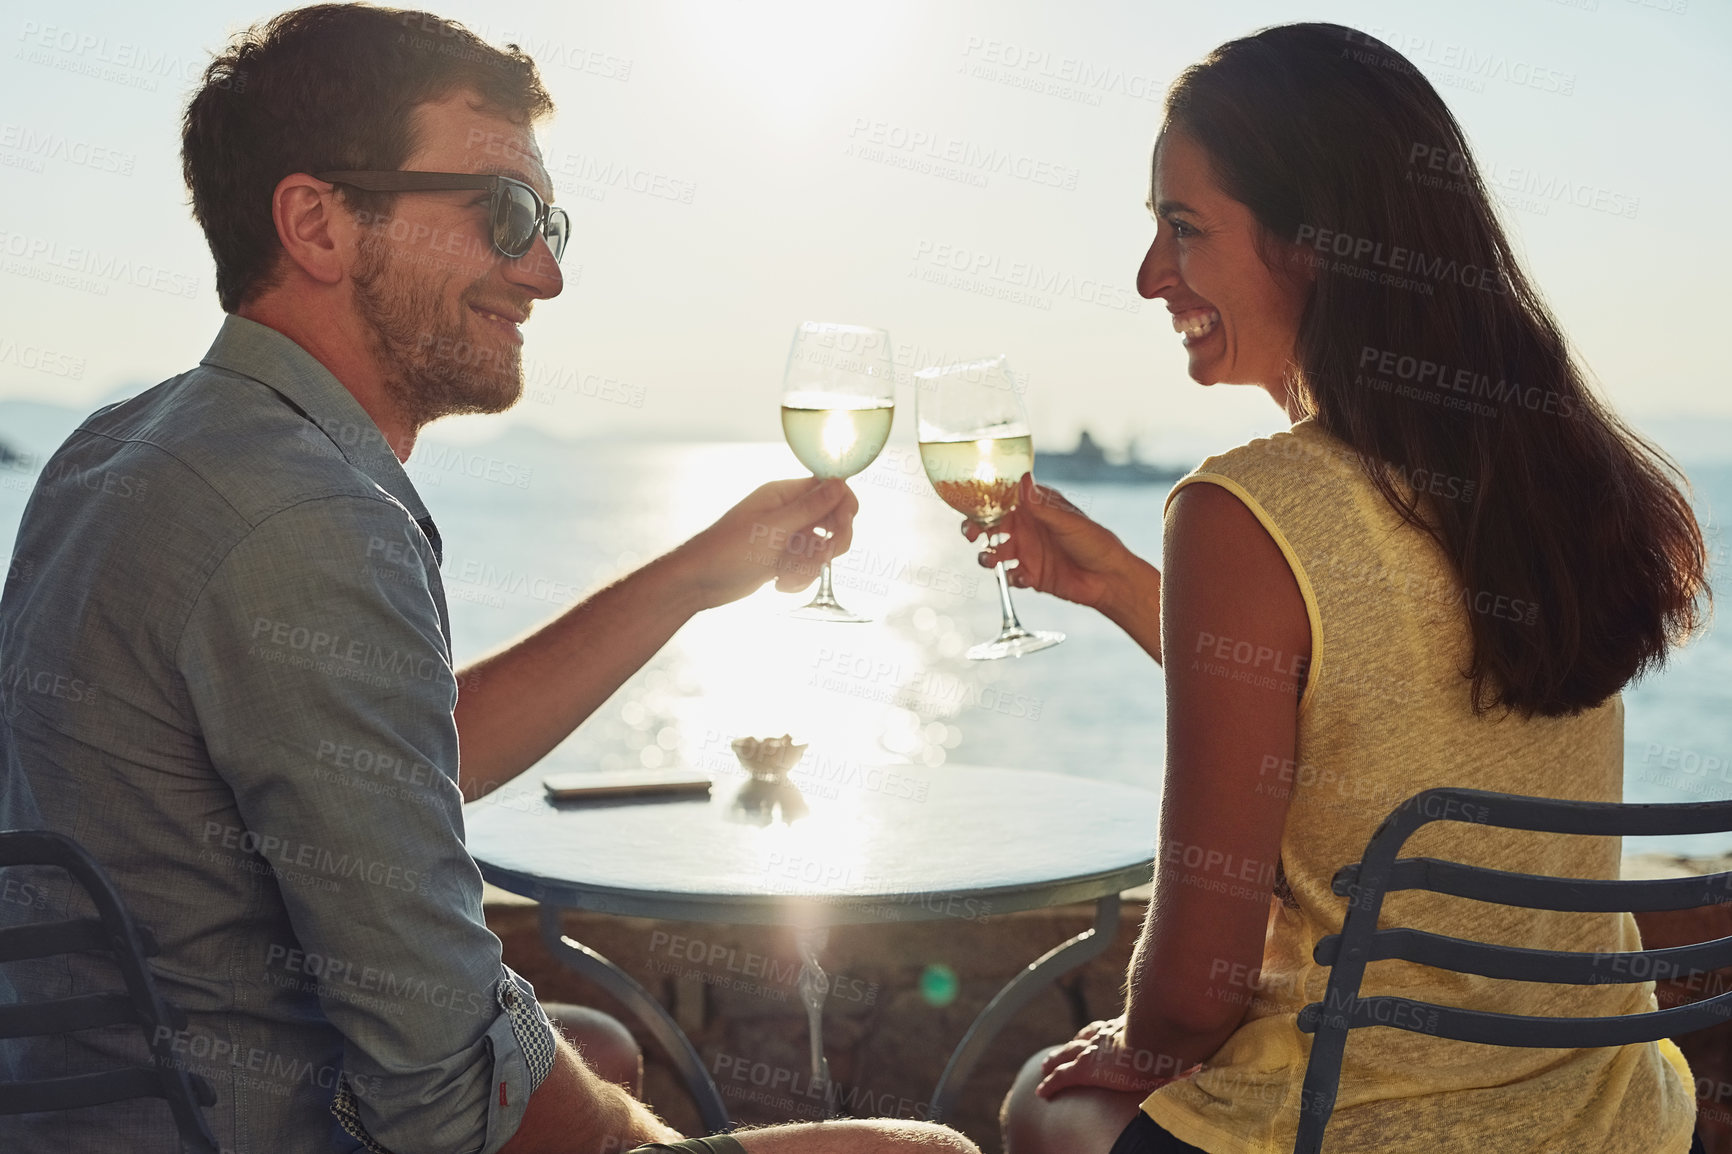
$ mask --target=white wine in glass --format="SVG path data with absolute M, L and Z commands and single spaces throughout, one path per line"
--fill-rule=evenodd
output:
M 969 440 L 921 442 L 919 446 L 923 467 L 939 496 L 953 508 L 980 523 L 991 527 L 1016 507 L 1021 478 L 1031 470 L 1033 461 L 1032 438 L 1025 435 L 987 436 Z
M 928 368 L 916 373 L 918 441 L 923 466 L 938 495 L 953 508 L 990 530 L 1017 506 L 1022 478 L 1033 469 L 1032 440 L 1007 361 L 1002 355 L 991 359 Z M 1004 562 L 995 567 L 1003 619 L 1001 632 L 993 641 L 970 647 L 965 656 L 977 661 L 1032 653 L 1064 641 L 1064 634 L 1056 631 L 1030 631 L 1016 617 Z
M 786 440 L 799 462 L 820 478 L 845 478 L 859 473 L 875 459 L 887 441 L 892 426 L 893 406 L 888 403 L 859 408 L 835 406 L 850 399 L 812 395 L 783 397 L 782 424 Z
M 895 388 L 889 338 L 885 330 L 849 325 L 805 321 L 796 332 L 784 377 L 782 423 L 785 438 L 799 462 L 820 478 L 845 478 L 861 472 L 875 460 L 889 437 L 893 419 Z M 835 599 L 829 562 L 821 570 L 818 590 L 812 602 L 793 612 L 797 617 L 843 622 L 864 622 L 872 620 L 846 609 Z

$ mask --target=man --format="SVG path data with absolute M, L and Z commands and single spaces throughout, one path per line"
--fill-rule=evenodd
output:
M 228 318 L 200 367 L 89 418 L 49 462 L 25 516 L 0 610 L 0 827 L 42 825 L 76 837 L 104 863 L 163 949 L 152 965 L 189 1020 L 173 1050 L 218 1089 L 208 1116 L 225 1151 L 610 1152 L 681 1138 L 559 1036 L 482 922 L 479 873 L 463 847 L 460 806 L 531 766 L 598 706 L 695 612 L 736 599 L 774 578 L 783 590 L 806 585 L 825 555 L 846 548 L 856 502 L 841 482 L 785 481 L 762 486 L 702 533 L 490 658 L 453 672 L 437 530 L 403 469 L 421 427 L 444 414 L 505 410 L 522 392 L 519 327 L 536 301 L 558 295 L 564 228 L 530 126 L 552 108 L 531 61 L 424 14 L 335 4 L 289 12 L 242 36 L 211 65 L 185 116 L 182 164 Z M 0 1149 L 177 1151 L 162 1104 L 150 1101 L 0 1121 Z M 846 1122 L 755 1130 L 742 1139 L 750 1154 L 975 1149 L 952 1131 L 922 1123 Z M 6 1043 L 0 1054 L 15 1075 L 71 1074 L 138 1051 L 118 1031 Z M 26 998 L 82 992 L 101 980 L 97 966 L 78 956 L 11 967 L 10 980 Z M 396 766 L 389 792 L 346 767 Z M 591 1038 L 606 1037 L 599 1014 L 582 1023 Z M 690 1149 L 739 1150 L 731 1138 Z

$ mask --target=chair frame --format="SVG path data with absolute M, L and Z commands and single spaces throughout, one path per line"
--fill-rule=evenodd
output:
M 1527 1016 L 1484 1012 L 1397 997 L 1359 997 L 1365 967 L 1374 960 L 1397 959 L 1492 978 L 1571 984 L 1610 984 L 1683 979 L 1732 966 L 1732 936 L 1681 947 L 1617 953 L 1585 953 L 1500 946 L 1401 928 L 1377 929 L 1385 894 L 1400 890 L 1422 890 L 1521 908 L 1584 912 L 1639 912 L 1687 909 L 1732 902 L 1732 872 L 1659 880 L 1597 880 L 1521 874 L 1429 858 L 1396 857 L 1412 833 L 1434 821 L 1459 821 L 1493 827 L 1577 835 L 1618 836 L 1682 835 L 1732 831 L 1732 802 L 1643 804 L 1599 803 L 1531 797 L 1469 789 L 1440 788 L 1422 791 L 1399 805 L 1372 834 L 1361 861 L 1343 867 L 1332 880 L 1333 893 L 1349 899 L 1342 931 L 1319 940 L 1313 958 L 1331 968 L 1323 1002 L 1310 1003 L 1299 1013 L 1298 1029 L 1314 1035 L 1302 1091 L 1294 1154 L 1319 1154 L 1337 1096 L 1343 1055 L 1350 1029 L 1381 1025 L 1457 1040 L 1505 1046 L 1572 1048 L 1627 1045 L 1673 1037 L 1727 1021 L 1732 1015 L 1732 989 L 1693 1003 L 1648 1013 L 1588 1018 Z
M 94 1073 L 0 1084 L 0 1116 L 62 1110 L 143 1097 L 159 1097 L 167 1100 L 184 1149 L 200 1154 L 220 1154 L 218 1144 L 200 1107 L 215 1105 L 217 1096 L 207 1081 L 176 1063 L 171 1037 L 187 1027 L 187 1016 L 163 998 L 144 959 L 160 951 L 149 931 L 135 921 L 103 867 L 77 842 L 56 832 L 41 830 L 0 830 L 0 867 L 44 865 L 62 868 L 87 892 L 98 916 L 31 923 L 0 929 L 0 963 L 84 951 L 110 951 L 123 979 L 126 992 L 87 994 L 46 1001 L 0 1005 L 0 1038 L 47 1035 L 118 1024 L 139 1025 L 153 1058 L 150 1066 L 123 1066 Z

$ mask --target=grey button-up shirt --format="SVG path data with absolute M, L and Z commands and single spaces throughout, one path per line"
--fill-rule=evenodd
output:
M 304 349 L 268 327 L 230 316 L 200 367 L 88 418 L 47 463 L 25 511 L 0 609 L 0 828 L 43 826 L 75 837 L 109 870 L 133 912 L 163 945 L 151 965 L 191 1025 L 173 1040 L 176 1055 L 215 1086 L 219 1103 L 207 1114 L 224 1149 L 240 1154 L 384 1148 L 402 1154 L 495 1151 L 512 1135 L 551 1058 L 551 1033 L 529 987 L 502 965 L 500 941 L 483 925 L 480 876 L 464 845 L 448 621 L 433 523 L 405 472 L 355 397 Z M 179 1151 L 164 1104 L 151 1101 L 0 1121 L 0 1149 Z M 52 1076 L 100 1067 L 118 1053 L 141 1059 L 143 1048 L 119 1030 L 0 1043 L 0 1062 L 18 1076 Z M 0 982 L 27 999 L 113 987 L 112 966 L 85 955 L 0 966 Z M 0 925 L 82 910 L 54 872 L 4 871 Z

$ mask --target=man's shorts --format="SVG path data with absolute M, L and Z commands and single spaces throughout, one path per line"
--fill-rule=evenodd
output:
M 637 1147 L 626 1154 L 650 1154 L 654 1152 L 675 1152 L 679 1154 L 747 1154 L 743 1146 L 735 1139 L 725 1134 L 689 1139 L 673 1144 L 653 1144 Z

